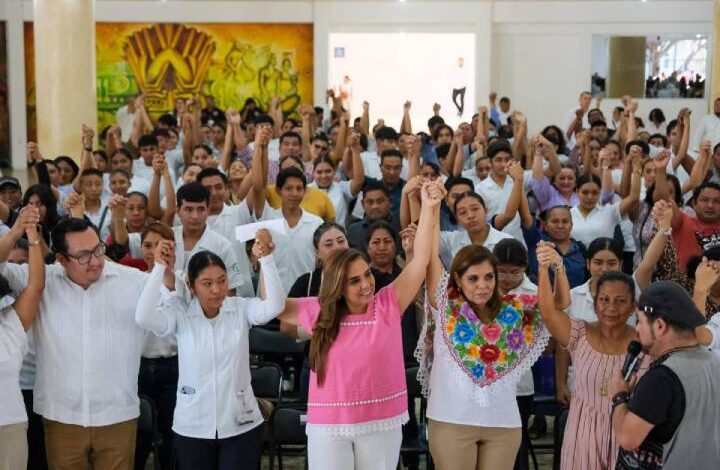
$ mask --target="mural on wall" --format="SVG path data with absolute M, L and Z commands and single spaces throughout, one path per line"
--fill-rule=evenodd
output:
M 10 162 L 10 130 L 9 119 L 8 96 L 7 58 L 6 27 L 6 22 L 0 22 L 0 166 L 5 167 L 9 166 Z
M 309 24 L 188 24 L 96 23 L 98 124 L 98 130 L 114 123 L 114 113 L 130 99 L 143 90 L 146 94 L 146 107 L 153 117 L 172 110 L 176 99 L 184 99 L 201 95 L 212 95 L 216 106 L 224 110 L 230 107 L 242 108 L 246 99 L 251 97 L 264 108 L 274 95 L 280 98 L 284 113 L 293 114 L 301 103 L 311 103 L 313 90 L 313 26 Z M 34 70 L 32 23 L 25 23 L 25 48 L 28 116 L 28 130 L 35 129 Z

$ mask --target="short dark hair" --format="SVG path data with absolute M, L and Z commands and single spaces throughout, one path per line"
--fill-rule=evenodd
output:
M 444 119 L 440 116 L 435 115 L 430 118 L 429 118 L 427 123 L 428 129 L 432 129 L 433 127 L 437 125 L 443 124 L 445 123 Z
M 466 185 L 472 190 L 474 190 L 474 183 L 470 179 L 462 177 L 455 176 L 451 176 L 446 180 L 445 185 L 445 190 L 449 193 L 454 186 L 461 185 Z
M 598 119 L 592 122 L 590 126 L 592 128 L 598 127 L 602 127 L 607 128 L 607 124 L 604 120 Z
M 117 168 L 110 171 L 109 176 L 111 177 L 116 174 L 121 174 L 127 178 L 129 180 L 131 179 L 129 174 L 126 170 L 118 168 Z
M 256 116 L 255 117 L 252 121 L 256 126 L 259 124 L 268 124 L 273 127 L 275 123 L 273 118 L 267 114 L 260 114 Z
M 182 206 L 183 202 L 201 203 L 203 202 L 207 205 L 209 205 L 210 197 L 210 193 L 203 185 L 196 181 L 185 184 L 179 187 L 176 194 L 177 206 L 178 208 Z
M 398 140 L 398 135 L 394 128 L 387 126 L 383 126 L 376 130 L 375 135 L 376 140 Z
M 649 137 L 649 141 L 653 139 L 657 139 L 658 138 L 662 140 L 662 143 L 663 147 L 666 147 L 668 143 L 667 137 L 664 135 L 660 133 L 654 133 L 656 134 L 653 134 Z
M 98 228 L 88 220 L 84 218 L 78 218 L 68 217 L 59 221 L 52 230 L 51 237 L 52 246 L 55 252 L 60 254 L 67 255 L 68 248 L 66 236 L 70 233 L 77 233 L 84 232 L 89 229 L 92 229 L 100 239 Z
M 591 173 L 586 174 L 582 175 L 577 179 L 576 185 L 577 191 L 584 185 L 590 183 L 594 183 L 600 188 L 603 186 L 599 177 Z
M 176 117 L 169 113 L 166 113 L 158 117 L 157 122 L 158 124 L 162 124 L 167 126 L 169 127 L 173 127 L 177 126 L 177 121 Z
M 628 289 L 628 292 L 631 298 L 633 303 L 635 302 L 635 283 L 632 277 L 620 271 L 609 271 L 602 274 L 598 280 L 595 297 L 595 301 L 602 285 L 609 282 L 620 282 L 625 284 Z
M 702 191 L 706 189 L 710 189 L 715 190 L 720 192 L 720 184 L 711 181 L 707 181 L 699 185 L 693 192 L 692 198 L 691 198 L 694 203 L 700 195 Z
M 153 146 L 157 146 L 158 144 L 158 140 L 156 136 L 152 134 L 146 134 L 141 136 L 138 142 L 138 149 L 140 149 L 144 147 Z
M 394 157 L 398 158 L 402 161 L 403 157 L 401 152 L 399 150 L 395 149 L 387 149 L 387 150 L 382 151 L 380 160 L 381 164 L 384 162 L 385 158 L 390 157 Z
M 94 156 L 96 155 L 100 157 L 107 162 L 108 162 L 108 157 L 107 153 L 103 150 L 97 149 L 92 152 Z
M 586 258 L 589 262 L 598 252 L 606 250 L 612 252 L 622 263 L 623 257 L 623 248 L 621 243 L 613 238 L 605 237 L 598 237 L 591 242 L 587 248 Z
M 203 178 L 216 176 L 220 177 L 226 186 L 228 182 L 227 176 L 218 169 L 209 167 L 210 168 L 205 168 L 200 171 L 196 177 L 196 181 L 201 183 Z
M 290 167 L 282 170 L 278 173 L 276 180 L 276 188 L 281 189 L 286 183 L 289 178 L 295 178 L 300 179 L 304 188 L 307 186 L 307 180 L 305 175 L 302 171 L 295 167 Z
M 627 142 L 625 146 L 625 153 L 629 155 L 630 148 L 635 145 L 640 146 L 643 154 L 644 155 L 649 155 L 650 151 L 650 148 L 648 143 L 641 139 L 638 139 Z
M 391 200 L 391 195 L 389 190 L 385 185 L 378 181 L 369 180 L 371 181 L 367 181 L 363 188 L 363 198 L 368 193 L 372 191 L 382 191 L 387 198 Z
M 219 266 L 223 271 L 227 272 L 226 266 L 220 256 L 208 250 L 204 250 L 198 252 L 191 257 L 188 263 L 187 273 L 188 277 L 189 285 L 193 286 L 195 281 L 199 276 L 203 270 L 211 266 Z
M 211 148 L 208 145 L 204 144 L 197 144 L 192 147 L 193 152 L 198 149 L 203 149 L 208 155 L 212 157 L 213 156 L 213 152 Z
M 100 178 L 102 181 L 103 177 L 103 172 L 95 168 L 87 168 L 83 170 L 82 171 L 80 175 L 80 180 L 88 176 L 96 176 Z
M 131 152 L 125 148 L 118 148 L 110 157 L 110 161 L 111 163 L 114 158 L 117 154 L 118 154 L 122 155 L 132 162 L 134 158 Z
M 279 140 L 279 144 L 282 145 L 283 141 L 289 138 L 297 138 L 302 145 L 302 139 L 301 135 L 294 131 L 287 131 L 280 136 Z
M 521 242 L 512 238 L 506 238 L 497 243 L 493 249 L 493 255 L 496 257 L 498 264 L 507 264 L 519 267 L 527 268 L 529 264 L 528 252 Z
M 451 144 L 447 143 L 446 144 L 442 144 L 435 147 L 435 152 L 438 159 L 442 159 L 446 158 L 449 153 L 450 147 L 451 149 Z
M 504 96 L 500 98 L 499 102 L 502 103 L 510 103 L 510 101 L 509 97 L 505 96 Z
M 384 230 L 390 234 L 397 248 L 397 235 L 390 224 L 384 220 L 379 220 L 370 224 L 366 233 L 365 241 L 365 248 L 367 249 L 371 238 L 374 233 L 379 230 Z
M 488 157 L 492 160 L 497 154 L 501 152 L 505 152 L 512 156 L 512 147 L 508 141 L 504 139 L 499 139 L 494 142 L 488 146 L 487 153 Z
M 154 130 L 153 134 L 157 139 L 158 137 L 169 138 L 170 136 L 169 132 L 167 129 L 163 128 L 159 128 Z

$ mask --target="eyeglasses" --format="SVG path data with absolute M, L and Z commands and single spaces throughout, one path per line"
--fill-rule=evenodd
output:
M 106 251 L 106 247 L 105 243 L 101 241 L 93 250 L 87 251 L 89 250 L 83 251 L 75 255 L 72 255 L 68 253 L 64 253 L 66 257 L 74 259 L 80 264 L 83 265 L 88 264 L 93 256 L 98 258 L 103 257 Z

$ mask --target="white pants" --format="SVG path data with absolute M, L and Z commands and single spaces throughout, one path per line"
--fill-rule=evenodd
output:
M 393 470 L 397 468 L 402 440 L 402 430 L 399 426 L 397 429 L 376 432 L 353 437 L 332 437 L 312 435 L 308 436 L 309 470 Z

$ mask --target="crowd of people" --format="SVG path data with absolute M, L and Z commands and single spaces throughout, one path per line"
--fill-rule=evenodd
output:
M 144 469 L 150 450 L 137 436 L 140 394 L 156 404 L 161 441 L 157 452 L 161 469 L 259 469 L 265 419 L 251 384 L 250 328 L 272 328 L 307 345 L 295 387 L 306 410 L 309 469 L 396 469 L 403 441 L 425 436 L 435 465 L 439 470 L 527 469 L 538 359 L 554 360 L 556 402 L 568 407 L 560 469 L 713 469 L 720 460 L 720 411 L 713 399 L 720 385 L 720 229 L 720 97 L 694 132 L 687 108 L 670 121 L 656 108 L 645 127 L 630 96 L 607 117 L 585 91 L 557 125 L 549 117 L 541 132 L 529 136 L 527 117 L 495 94 L 456 130 L 445 123 L 439 104 L 430 110 L 426 128 L 410 121 L 411 102 L 406 102 L 397 131 L 379 116 L 372 126 L 370 103 L 364 103 L 361 116 L 351 117 L 331 90 L 326 107 L 301 106 L 298 117 L 283 116 L 278 98 L 262 104 L 248 99 L 243 109 L 218 110 L 211 99 L 177 99 L 174 109 L 154 119 L 147 114 L 142 93 L 117 112 L 117 123 L 98 134 L 84 126 L 79 134 L 80 159 L 44 156 L 36 143 L 27 143 L 30 186 L 24 189 L 12 175 L 0 178 L 0 351 L 0 469 Z M 407 390 L 406 369 L 415 367 L 426 405 L 419 420 L 416 402 Z M 236 228 L 259 222 L 253 241 L 237 241 Z M 418 456 L 403 455 L 402 466 L 418 469 Z M 626 351 L 637 359 L 627 371 Z

